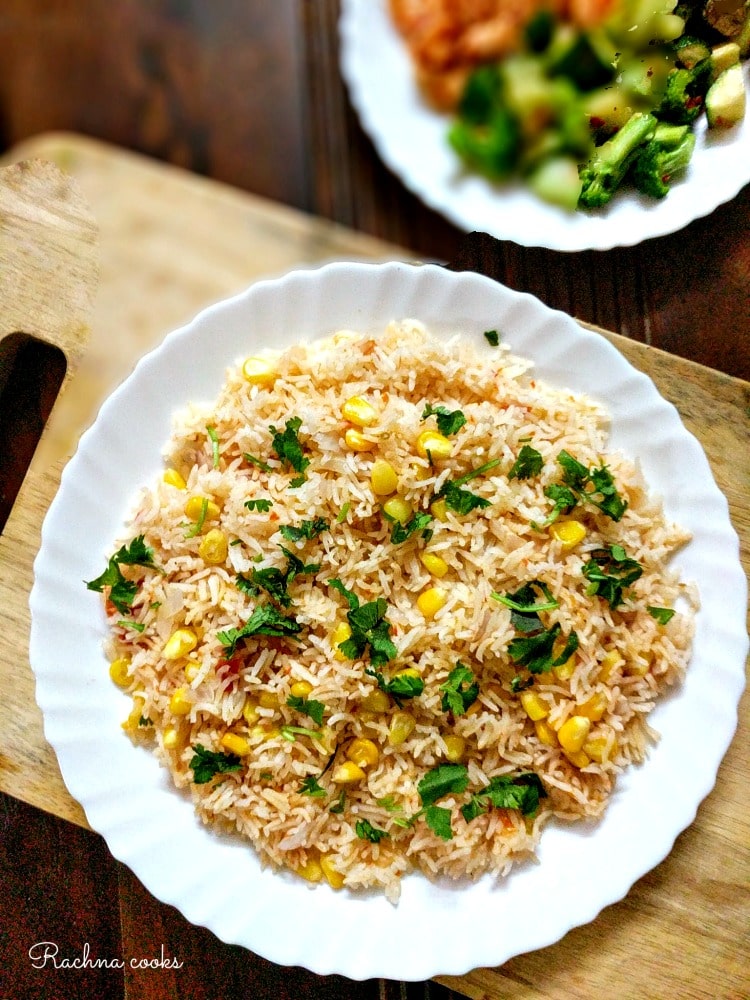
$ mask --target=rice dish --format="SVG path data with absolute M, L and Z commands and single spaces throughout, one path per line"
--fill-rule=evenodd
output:
M 269 864 L 336 888 L 378 888 L 395 902 L 406 872 L 456 879 L 506 875 L 515 863 L 533 859 L 546 822 L 601 818 L 620 772 L 644 760 L 656 736 L 646 720 L 662 693 L 681 679 L 689 658 L 697 596 L 667 565 L 689 534 L 666 519 L 659 497 L 651 496 L 636 461 L 607 449 L 608 416 L 593 399 L 545 384 L 489 330 L 484 343 L 437 339 L 417 320 L 395 321 L 378 337 L 348 331 L 234 364 L 215 403 L 190 406 L 176 416 L 162 476 L 142 490 L 103 574 L 87 584 L 106 600 L 110 675 L 133 699 L 123 727 L 132 739 L 149 745 L 207 824 L 242 835 Z

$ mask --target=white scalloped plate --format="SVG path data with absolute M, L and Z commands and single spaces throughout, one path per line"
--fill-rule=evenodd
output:
M 571 318 L 477 274 L 449 272 L 438 267 L 393 264 L 333 264 L 258 283 L 236 297 L 205 310 L 145 358 L 105 404 L 68 465 L 44 523 L 31 598 L 31 658 L 47 738 L 56 751 L 66 784 L 115 857 L 127 864 L 155 896 L 178 907 L 188 919 L 275 962 L 360 979 L 375 977 L 414 981 L 502 963 L 514 955 L 548 945 L 625 894 L 634 881 L 665 857 L 711 787 L 735 728 L 747 646 L 744 622 L 746 586 L 726 501 L 715 485 L 703 451 L 647 377 L 633 369 L 605 339 L 581 329 Z M 488 349 L 482 331 L 497 327 L 515 352 L 535 360 L 539 376 L 604 399 L 613 415 L 612 445 L 639 457 L 651 486 L 665 496 L 668 513 L 696 534 L 678 558 L 685 579 L 697 580 L 702 592 L 694 655 L 684 687 L 658 707 L 652 719 L 664 736 L 646 765 L 626 773 L 601 824 L 580 829 L 551 825 L 542 838 L 538 864 L 521 868 L 500 884 L 490 877 L 468 886 L 432 884 L 419 875 L 407 878 L 397 907 L 377 895 L 353 895 L 262 870 L 252 848 L 206 829 L 150 753 L 133 746 L 120 729 L 127 698 L 110 683 L 102 647 L 106 629 L 100 601 L 82 583 L 96 575 L 121 531 L 137 489 L 158 474 L 174 411 L 190 401 L 213 400 L 223 381 L 226 367 L 260 346 L 314 338 L 342 327 L 378 332 L 391 318 L 418 317 L 440 335 L 461 331 Z
M 389 15 L 387 0 L 342 0 L 340 65 L 353 105 L 382 160 L 419 199 L 465 232 L 479 231 L 526 246 L 538 246 L 561 251 L 600 250 L 637 244 L 650 238 L 675 232 L 735 197 L 750 179 L 750 111 L 743 122 L 727 132 L 706 134 L 705 122 L 698 122 L 696 150 L 687 172 L 663 200 L 655 201 L 631 192 L 621 192 L 606 209 L 596 213 L 566 212 L 543 202 L 516 183 L 496 187 L 482 177 L 466 173 L 445 140 L 449 118 L 430 109 L 418 93 L 408 52 Z M 745 64 L 745 78 L 750 93 L 750 64 Z

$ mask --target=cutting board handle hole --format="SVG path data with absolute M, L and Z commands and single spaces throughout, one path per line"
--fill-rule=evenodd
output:
M 62 350 L 31 335 L 18 332 L 0 338 L 0 534 L 4 528 L 66 374 L 67 360 Z

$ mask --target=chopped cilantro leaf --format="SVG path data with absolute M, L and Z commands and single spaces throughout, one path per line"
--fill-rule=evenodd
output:
M 441 704 L 443 711 L 450 712 L 455 716 L 463 715 L 476 700 L 479 693 L 479 686 L 471 669 L 458 661 L 449 674 L 448 679 L 440 688 L 443 693 Z
M 484 336 L 487 341 L 491 346 L 496 347 L 499 345 L 499 334 L 497 330 L 490 330 L 484 332 Z
M 492 807 L 517 810 L 525 816 L 533 816 L 537 811 L 540 799 L 546 797 L 546 792 L 538 775 L 534 772 L 522 772 L 515 775 L 494 776 L 487 787 L 483 791 L 473 794 L 468 803 L 462 807 L 461 812 L 467 822 L 485 813 Z
M 206 430 L 207 434 L 211 442 L 212 448 L 212 467 L 216 470 L 219 466 L 219 459 L 220 455 L 219 450 L 219 441 L 217 433 L 214 427 L 207 425 Z
M 128 545 L 124 545 L 109 559 L 107 568 L 99 577 L 86 583 L 87 589 L 102 593 L 105 587 L 109 587 L 109 600 L 122 615 L 130 613 L 134 599 L 138 591 L 138 584 L 125 578 L 120 569 L 120 565 L 139 565 L 146 568 L 158 569 L 154 562 L 154 551 L 145 543 L 143 534 L 134 538 Z
M 240 759 L 237 755 L 211 751 L 197 743 L 193 748 L 194 754 L 189 764 L 193 772 L 193 779 L 195 784 L 204 784 L 211 780 L 215 775 L 240 770 L 242 766 Z
M 208 506 L 209 502 L 208 498 L 204 497 L 201 502 L 201 506 L 199 515 L 196 521 L 188 530 L 185 534 L 185 537 L 189 539 L 197 536 L 202 531 L 208 511 Z
M 314 519 L 301 521 L 299 525 L 284 525 L 280 526 L 279 530 L 284 538 L 288 541 L 295 542 L 305 540 L 310 540 L 325 531 L 329 531 L 329 523 L 322 517 L 315 517 Z
M 466 423 L 466 417 L 460 409 L 450 411 L 443 405 L 434 406 L 427 404 L 422 412 L 421 419 L 423 421 L 431 416 L 436 416 L 437 427 L 440 433 L 448 437 L 458 432 Z
M 248 463 L 256 466 L 266 473 L 270 473 L 272 470 L 270 465 L 253 455 L 248 453 L 243 453 L 243 457 Z
M 322 734 L 317 730 L 313 730 L 305 727 L 290 725 L 284 725 L 280 727 L 280 733 L 281 737 L 290 742 L 294 742 L 297 735 L 304 735 L 317 740 L 322 739 Z
M 459 794 L 465 791 L 468 785 L 468 771 L 465 765 L 453 763 L 439 765 L 427 772 L 420 781 L 417 787 L 422 805 L 426 807 L 432 805 L 447 794 Z
M 524 480 L 539 475 L 543 467 L 543 459 L 541 453 L 528 445 L 524 444 L 521 448 L 517 457 L 508 474 L 509 479 L 514 479 Z
M 491 506 L 490 501 L 475 494 L 468 490 L 463 489 L 464 485 L 473 479 L 497 466 L 500 462 L 499 458 L 487 462 L 456 480 L 448 480 L 440 489 L 436 498 L 444 498 L 447 507 L 462 515 L 467 514 L 476 508 L 485 508 Z
M 139 623 L 131 621 L 124 620 L 120 620 L 116 623 L 123 627 L 128 628 L 135 631 L 139 633 L 143 633 L 146 627 L 145 623 Z
M 358 838 L 374 843 L 378 843 L 382 839 L 391 837 L 387 831 L 380 829 L 374 827 L 367 819 L 362 820 L 358 820 L 355 825 L 355 831 Z
M 512 610 L 527 615 L 536 615 L 541 611 L 552 610 L 559 607 L 559 603 L 551 594 L 548 587 L 540 581 L 531 581 L 513 595 L 503 595 L 493 592 L 492 597 Z M 539 601 L 534 590 L 535 586 L 540 588 L 544 594 L 545 600 Z
M 324 703 L 316 700 L 298 696 L 291 695 L 287 700 L 288 706 L 309 716 L 318 726 L 322 725 L 325 707 Z
M 519 693 L 534 685 L 534 676 L 524 678 L 520 675 L 515 675 L 510 682 L 510 688 L 513 693 Z
M 349 605 L 350 609 L 354 610 L 359 607 L 360 604 L 359 599 L 355 593 L 347 588 L 339 578 L 333 578 L 328 580 L 328 584 L 335 589 L 345 597 Z
M 587 502 L 595 506 L 614 521 L 619 521 L 627 508 L 627 502 L 620 497 L 609 469 L 604 465 L 598 468 L 594 467 L 590 470 L 563 449 L 558 455 L 557 461 L 563 468 L 563 483 L 572 490 L 579 502 Z
M 453 836 L 451 820 L 451 811 L 447 808 L 435 805 L 430 805 L 425 810 L 425 820 L 429 828 L 440 838 L 446 840 L 451 840 Z
M 546 527 L 552 524 L 561 514 L 567 513 L 575 507 L 577 502 L 577 496 L 569 487 L 558 484 L 551 484 L 544 488 L 544 495 L 555 503 L 551 512 L 542 524 L 535 527 L 542 528 Z
M 647 606 L 647 611 L 659 624 L 664 625 L 668 623 L 675 614 L 675 610 L 667 608 L 651 606 Z
M 351 506 L 351 502 L 347 501 L 342 506 L 336 518 L 336 523 L 340 524 L 345 522 L 349 511 Z
M 312 797 L 326 797 L 327 793 L 325 789 L 320 785 L 317 777 L 312 775 L 303 779 L 300 789 L 300 793 Z
M 568 636 L 561 653 L 555 657 L 555 648 L 561 635 L 561 625 L 557 622 L 552 628 L 526 636 L 513 638 L 507 647 L 508 653 L 515 664 L 520 666 L 524 666 L 533 674 L 546 672 L 565 663 L 576 650 L 579 644 L 577 633 L 572 631 Z
M 262 589 L 274 600 L 283 607 L 289 607 L 292 602 L 291 597 L 288 592 L 289 585 L 297 576 L 317 573 L 320 567 L 319 563 L 304 564 L 296 555 L 280 545 L 281 550 L 287 558 L 287 567 L 283 570 L 277 567 L 268 567 L 264 569 L 252 569 L 249 579 L 240 573 L 236 578 L 236 583 L 241 592 L 255 597 Z
M 379 598 L 374 601 L 351 608 L 346 617 L 352 630 L 352 635 L 338 646 L 348 659 L 359 659 L 369 649 L 370 661 L 374 667 L 382 666 L 396 656 L 398 651 L 390 636 L 390 624 L 385 618 L 388 608 L 385 598 Z
M 234 628 L 217 633 L 219 640 L 225 648 L 225 652 L 227 656 L 233 655 L 238 644 L 242 639 L 258 635 L 263 635 L 273 637 L 287 637 L 294 636 L 301 631 L 302 626 L 292 618 L 284 616 L 272 605 L 257 605 L 248 621 L 240 628 Z
M 273 505 L 273 500 L 266 498 L 255 498 L 245 501 L 243 506 L 250 511 L 256 511 L 264 513 L 268 512 Z
M 346 791 L 342 788 L 337 799 L 336 803 L 329 808 L 329 812 L 333 814 L 341 814 L 344 812 L 346 799 Z
M 424 690 L 424 682 L 421 677 L 404 672 L 397 674 L 390 680 L 386 680 L 382 673 L 367 667 L 365 673 L 375 678 L 380 689 L 393 697 L 399 707 L 404 699 L 405 700 L 420 696 Z
M 391 534 L 391 542 L 394 544 L 399 544 L 407 540 L 413 534 L 421 530 L 424 534 L 427 527 L 432 520 L 432 515 L 425 512 L 416 512 L 406 523 L 402 523 L 391 518 L 394 522 Z
M 590 560 L 583 565 L 582 570 L 584 576 L 590 581 L 587 592 L 590 596 L 598 595 L 608 602 L 613 609 L 623 603 L 623 591 L 640 578 L 643 572 L 642 566 L 635 560 L 628 557 L 622 546 L 612 545 L 608 548 L 592 551 Z
M 304 480 L 304 473 L 310 463 L 309 459 L 304 456 L 303 448 L 297 435 L 302 423 L 301 417 L 294 417 L 286 421 L 284 432 L 271 425 L 269 429 L 273 435 L 272 446 L 279 459 L 295 471 L 302 474 L 301 482 L 293 481 L 292 485 L 300 485 Z

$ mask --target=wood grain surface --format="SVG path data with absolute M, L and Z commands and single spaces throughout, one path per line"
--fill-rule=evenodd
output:
M 25 655 L 28 636 L 27 597 L 41 520 L 58 482 L 61 468 L 103 399 L 142 353 L 204 305 L 238 290 L 262 275 L 333 257 L 369 259 L 408 257 L 410 252 L 76 135 L 43 136 L 14 149 L 14 159 L 39 158 L 65 168 L 88 201 L 98 222 L 101 283 L 92 318 L 90 341 L 64 396 L 57 403 L 8 526 L 0 539 L 0 579 L 13 581 L 11 628 L 0 635 L 0 681 L 7 696 L 0 700 L 0 790 L 11 796 L 5 815 L 12 834 L 4 845 L 6 871 L 29 862 L 27 917 L 13 941 L 28 942 L 55 931 L 73 952 L 98 920 L 92 898 L 80 895 L 87 880 L 99 880 L 118 900 L 116 928 L 110 911 L 102 915 L 102 937 L 91 937 L 101 954 L 148 955 L 162 945 L 185 962 L 180 972 L 128 969 L 120 979 L 82 979 L 72 996 L 211 997 L 213 969 L 231 986 L 227 996 L 288 996 L 307 990 L 322 997 L 448 997 L 453 992 L 477 998 L 711 997 L 739 1000 L 750 993 L 746 930 L 750 919 L 750 837 L 745 790 L 750 769 L 750 700 L 742 699 L 738 733 L 720 769 L 716 787 L 664 862 L 637 883 L 625 899 L 555 945 L 493 968 L 420 986 L 385 982 L 355 985 L 333 977 L 324 981 L 301 970 L 284 970 L 221 942 L 151 897 L 128 871 L 110 861 L 99 837 L 70 825 L 59 826 L 58 816 L 85 827 L 85 817 L 65 789 L 33 699 L 33 678 Z M 750 568 L 747 439 L 750 385 L 614 334 L 603 333 L 676 404 L 687 426 L 703 444 L 718 483 L 728 498 L 746 569 Z M 464 239 L 452 265 L 496 275 L 504 265 L 494 242 L 477 236 Z M 8 817 L 27 817 L 27 803 L 51 814 L 39 829 L 55 830 L 61 850 L 45 863 L 37 832 L 28 831 L 28 845 Z M 60 870 L 70 882 L 72 907 L 44 914 L 43 887 Z M 19 943 L 15 952 L 18 972 L 37 996 L 55 996 L 56 980 L 33 975 Z M 62 848 L 67 839 L 74 854 L 81 837 L 91 838 L 92 871 L 86 874 Z M 10 914 L 13 897 L 6 897 L 0 915 Z

